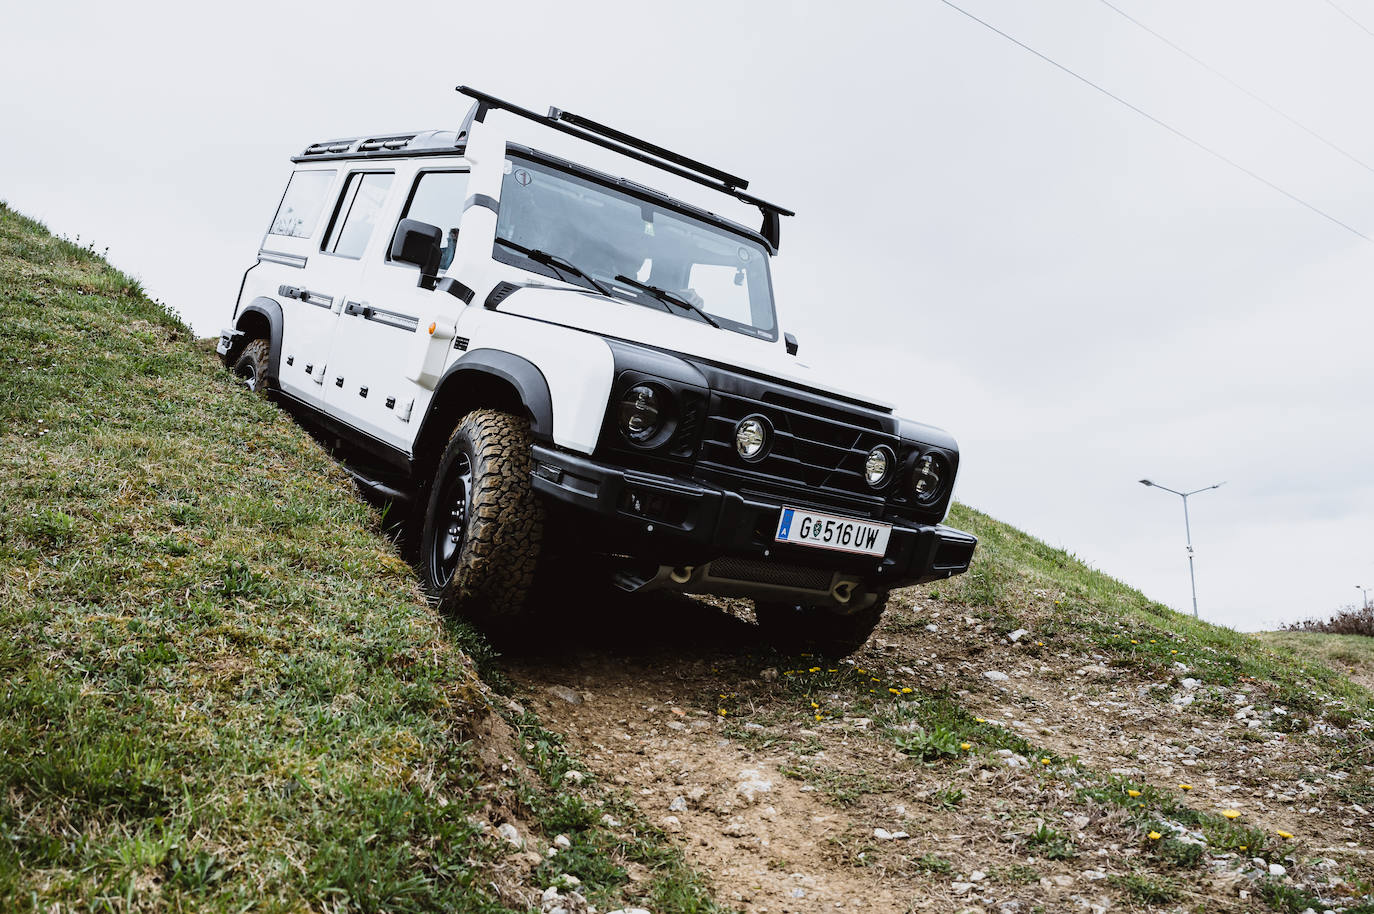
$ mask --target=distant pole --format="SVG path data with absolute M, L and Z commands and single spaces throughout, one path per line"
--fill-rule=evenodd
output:
M 1189 496 L 1220 487 L 1226 482 L 1219 483 L 1188 492 L 1180 492 L 1153 482 L 1148 479 L 1140 479 L 1140 483 L 1148 487 L 1154 487 L 1178 495 L 1182 498 L 1185 518 L 1185 529 L 1193 606 L 1195 618 L 1199 618 L 1199 614 L 1196 593 L 1194 566 L 1194 552 L 1191 542 L 1191 536 L 1187 500 Z
M 1367 596 L 1368 590 L 1361 585 L 1356 585 L 1356 588 L 1362 592 L 1363 596 L 1363 606 L 1364 610 L 1369 610 L 1368 594 Z

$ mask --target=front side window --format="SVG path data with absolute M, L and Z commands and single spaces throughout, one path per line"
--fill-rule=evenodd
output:
M 313 233 L 324 205 L 326 194 L 336 174 L 334 170 L 303 170 L 293 173 L 269 230 L 270 235 L 301 238 L 309 237 Z
M 468 172 L 423 172 L 417 179 L 409 201 L 400 218 L 414 219 L 439 227 L 443 233 L 439 269 L 443 270 L 451 265 L 454 255 L 461 217 L 467 194 Z
M 664 299 L 677 298 L 704 311 L 723 328 L 775 341 L 777 333 L 766 247 L 750 237 L 540 162 L 512 155 L 502 186 L 493 257 L 497 260 L 576 283 L 584 281 L 558 264 L 573 265 L 615 295 L 692 320 L 705 320 L 690 309 Z M 666 294 L 646 290 L 648 285 Z
M 355 173 L 350 175 L 341 196 L 323 248 L 325 252 L 354 259 L 361 257 L 370 238 L 393 178 L 391 173 Z

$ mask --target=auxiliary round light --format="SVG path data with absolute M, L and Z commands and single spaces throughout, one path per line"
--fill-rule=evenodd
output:
M 896 458 L 891 449 L 884 445 L 879 445 L 868 454 L 864 466 L 864 475 L 865 481 L 870 487 L 877 488 L 886 483 L 890 477 L 893 468 L 896 462 Z
M 646 444 L 660 428 L 663 405 L 663 398 L 655 387 L 647 384 L 639 384 L 627 389 L 620 402 L 618 413 L 619 424 L 622 434 L 634 444 Z
M 758 461 L 766 455 L 769 443 L 771 427 L 767 419 L 762 416 L 750 416 L 741 420 L 737 425 L 735 431 L 735 447 L 740 457 L 747 461 Z
M 925 454 L 916 461 L 912 475 L 912 492 L 920 502 L 930 502 L 938 498 L 942 490 L 945 474 L 944 461 L 935 454 Z

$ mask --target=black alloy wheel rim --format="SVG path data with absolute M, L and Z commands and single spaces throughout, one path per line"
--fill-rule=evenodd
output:
M 238 376 L 243 379 L 246 386 L 249 390 L 256 391 L 257 387 L 258 377 L 257 365 L 254 361 L 250 360 L 240 365 L 237 372 Z
M 435 530 L 430 551 L 430 568 L 432 580 L 438 589 L 446 586 L 456 570 L 460 560 L 467 530 L 471 508 L 472 463 L 467 453 L 459 452 L 446 478 L 436 507 Z

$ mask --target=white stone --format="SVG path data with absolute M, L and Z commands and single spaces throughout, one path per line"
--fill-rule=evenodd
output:
M 979 882 L 986 879 L 986 874 L 978 869 L 969 874 L 969 881 L 974 882 Z
M 686 798 L 683 796 L 678 796 L 670 802 L 669 811 L 672 812 L 685 812 L 688 808 L 688 804 Z
M 745 769 L 738 774 L 738 782 L 735 786 L 735 793 L 749 803 L 757 802 L 759 794 L 770 792 L 772 786 L 771 781 L 765 779 L 757 769 Z
M 989 670 L 982 674 L 984 678 L 990 681 L 997 682 L 1005 681 L 1009 679 L 1009 675 L 1001 671 Z
M 498 835 L 509 843 L 516 847 L 524 847 L 524 842 L 515 826 L 509 823 L 501 823 L 496 830 Z
M 965 894 L 971 890 L 974 886 L 972 882 L 953 882 L 950 889 L 956 894 Z
M 560 849 L 567 849 L 571 847 L 571 842 L 567 835 L 561 834 L 553 838 L 553 844 Z
M 1013 643 L 1017 642 L 1022 638 L 1029 634 L 1029 631 L 1023 628 L 1018 628 L 1018 629 L 1008 634 L 1007 637 Z
M 584 703 L 583 697 L 573 690 L 565 686 L 559 685 L 555 685 L 547 687 L 547 692 L 554 697 L 573 705 L 580 705 Z
M 1188 691 L 1194 691 L 1202 685 L 1201 681 L 1194 678 L 1184 678 L 1180 683 L 1183 688 Z
M 874 839 L 885 841 L 889 841 L 894 839 L 893 833 L 881 827 L 876 827 L 873 832 Z
M 1269 874 L 1274 877 L 1282 877 L 1287 874 L 1287 870 L 1283 865 L 1276 863 L 1270 863 L 1268 867 Z

